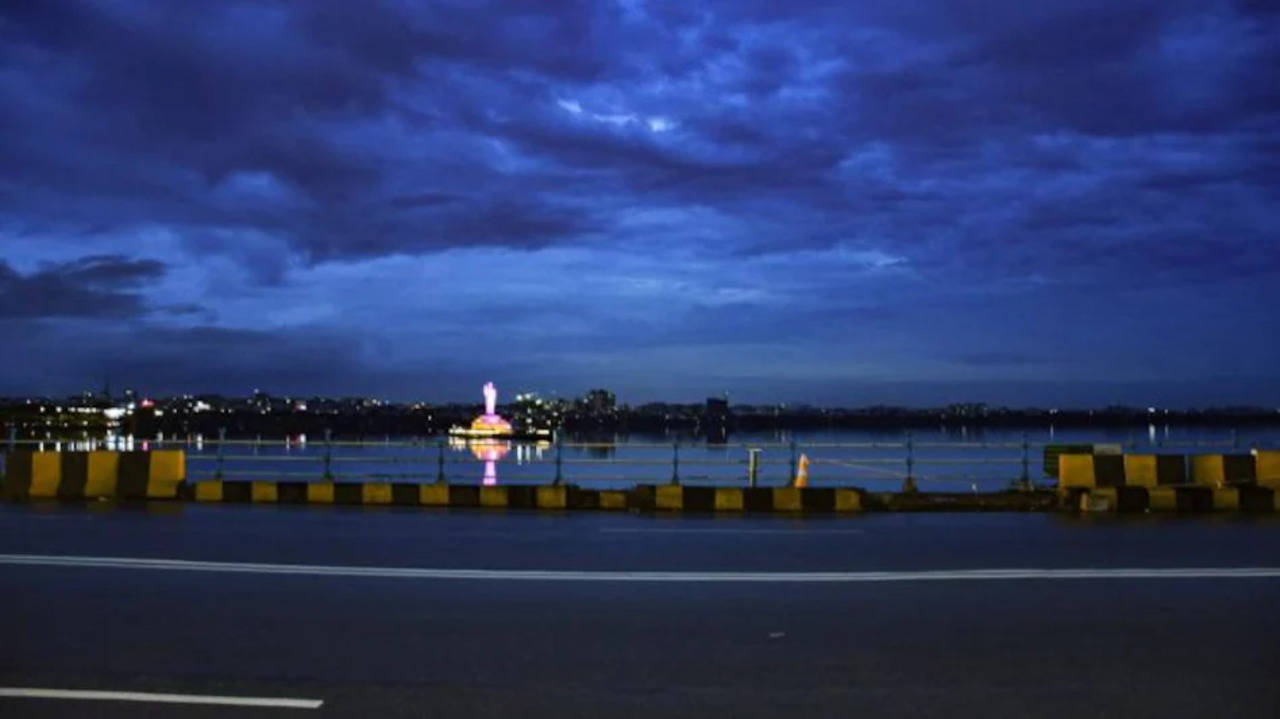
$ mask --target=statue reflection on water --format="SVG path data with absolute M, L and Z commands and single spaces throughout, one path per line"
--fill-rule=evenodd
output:
M 477 460 L 483 463 L 483 469 L 481 483 L 486 486 L 492 486 L 498 483 L 497 464 L 514 452 L 517 465 L 531 464 L 543 460 L 546 451 L 553 446 L 548 442 L 518 442 L 493 438 L 465 439 L 454 437 L 449 440 L 449 447 L 454 450 L 468 452 Z
M 482 480 L 482 484 L 486 486 L 497 485 L 497 475 L 496 464 L 510 453 L 513 444 L 509 441 L 491 438 L 483 439 L 451 440 L 451 447 L 469 450 L 476 459 L 482 461 L 484 465 Z

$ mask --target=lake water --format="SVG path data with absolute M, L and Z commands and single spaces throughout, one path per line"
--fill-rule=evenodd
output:
M 429 482 L 442 475 L 452 483 L 550 483 L 559 475 L 563 482 L 594 487 L 618 487 L 670 481 L 674 475 L 687 484 L 744 485 L 748 480 L 750 449 L 758 449 L 757 485 L 783 486 L 793 474 L 793 458 L 807 457 L 810 486 L 859 486 L 872 490 L 898 489 L 910 468 L 922 491 L 987 491 L 1005 488 L 1024 474 L 1036 483 L 1049 483 L 1041 463 L 1046 443 L 1118 443 L 1127 451 L 1180 453 L 1248 451 L 1253 447 L 1280 449 L 1280 425 L 1238 429 L 1153 425 L 1143 428 L 1008 429 L 1002 428 L 807 431 L 733 434 L 725 444 L 711 444 L 696 439 L 637 435 L 580 441 L 564 439 L 561 444 L 493 441 L 468 443 L 434 438 L 332 443 L 297 437 L 290 440 L 213 442 L 132 442 L 132 447 L 184 447 L 188 450 L 190 479 L 261 479 L 320 481 L 327 476 L 337 481 Z

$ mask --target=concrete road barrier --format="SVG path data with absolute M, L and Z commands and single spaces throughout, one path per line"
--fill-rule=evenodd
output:
M 1185 456 L 1177 454 L 1125 454 L 1123 458 L 1123 485 L 1128 486 L 1138 486 L 1150 488 L 1161 486 L 1181 485 L 1187 482 Z
M 1116 456 L 1081 454 L 1064 454 L 1060 456 L 1059 507 L 1088 511 L 1208 512 L 1213 511 L 1276 512 L 1275 490 L 1280 489 L 1280 452 L 1255 451 L 1250 454 L 1201 454 L 1189 456 L 1158 454 L 1129 454 Z
M 1117 512 L 1121 513 L 1140 512 L 1166 512 L 1189 513 L 1229 512 L 1266 513 L 1280 511 L 1280 491 L 1271 488 L 1250 485 L 1216 488 L 1208 486 L 1185 485 L 1176 487 L 1127 487 L 1095 488 L 1074 493 L 1066 504 L 1084 511 Z
M 2 494 L 7 499 L 17 501 L 47 499 L 79 500 L 104 498 L 119 499 L 176 499 L 186 479 L 186 460 L 184 450 L 155 450 L 131 452 L 101 451 L 81 452 L 15 451 L 8 456 Z
M 629 508 L 645 511 L 676 512 L 750 512 L 783 513 L 842 513 L 862 511 L 862 489 L 850 488 L 791 487 L 756 488 L 673 485 L 638 485 L 629 495 Z
M 368 484 L 206 480 L 194 483 L 188 493 L 192 499 L 202 502 L 281 503 L 331 503 L 361 505 L 388 505 L 510 509 L 570 510 L 576 509 L 699 512 L 767 512 L 812 513 L 855 512 L 862 510 L 862 490 L 849 488 L 738 488 L 667 485 L 642 485 L 630 490 L 598 490 L 569 485 L 504 485 L 486 486 L 439 484 Z
M 202 502 L 277 504 L 328 504 L 502 509 L 736 513 L 836 514 L 869 511 L 1050 511 L 1058 509 L 1127 512 L 1273 512 L 1280 508 L 1280 451 L 1255 451 L 1250 454 L 1208 454 L 1192 456 L 1144 454 L 1060 454 L 1059 490 L 972 493 L 870 493 L 854 487 L 724 487 L 645 483 L 626 490 L 585 488 L 573 485 L 496 485 L 488 486 L 421 483 L 247 480 L 209 480 L 187 483 L 183 450 L 155 450 L 143 452 L 15 452 L 9 455 L 0 495 L 12 501 L 110 499 L 186 499 Z
M 572 485 L 506 485 L 484 486 L 435 483 L 374 483 L 204 480 L 192 484 L 185 494 L 195 501 L 245 503 L 384 505 L 437 507 L 558 510 L 581 509 L 621 510 L 628 508 L 627 492 L 585 489 Z
M 1125 456 L 1118 454 L 1063 454 L 1058 458 L 1059 466 L 1059 488 L 1065 490 L 1079 488 L 1112 487 L 1122 486 L 1125 482 Z
M 1190 457 L 1190 478 L 1192 483 L 1212 487 L 1222 487 L 1232 484 L 1254 482 L 1256 478 L 1255 457 L 1250 454 L 1201 454 Z
M 1252 453 L 1255 459 L 1256 481 L 1258 485 L 1273 488 L 1280 488 L 1280 451 L 1274 451 L 1254 450 Z

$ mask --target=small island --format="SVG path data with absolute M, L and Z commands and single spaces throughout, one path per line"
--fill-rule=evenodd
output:
M 484 413 L 474 418 L 469 427 L 454 426 L 449 429 L 450 436 L 466 438 L 497 438 L 536 439 L 550 436 L 551 431 L 547 429 L 536 429 L 526 428 L 525 431 L 517 432 L 509 421 L 496 413 L 497 391 L 493 382 L 487 382 L 482 388 L 484 399 Z

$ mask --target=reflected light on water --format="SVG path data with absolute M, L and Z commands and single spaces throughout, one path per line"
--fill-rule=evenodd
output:
M 484 462 L 484 469 L 481 483 L 486 486 L 492 486 L 497 484 L 496 462 L 504 458 L 511 450 L 513 444 L 509 441 L 488 438 L 467 441 L 466 445 L 474 457 Z
M 531 465 L 544 459 L 547 451 L 551 446 L 550 442 L 541 441 L 533 443 L 522 441 L 515 441 L 491 437 L 466 439 L 456 436 L 450 436 L 447 441 L 449 448 L 455 451 L 469 453 L 476 459 L 484 463 L 482 483 L 488 487 L 498 483 L 496 464 L 505 459 L 514 451 L 514 457 L 518 466 Z

